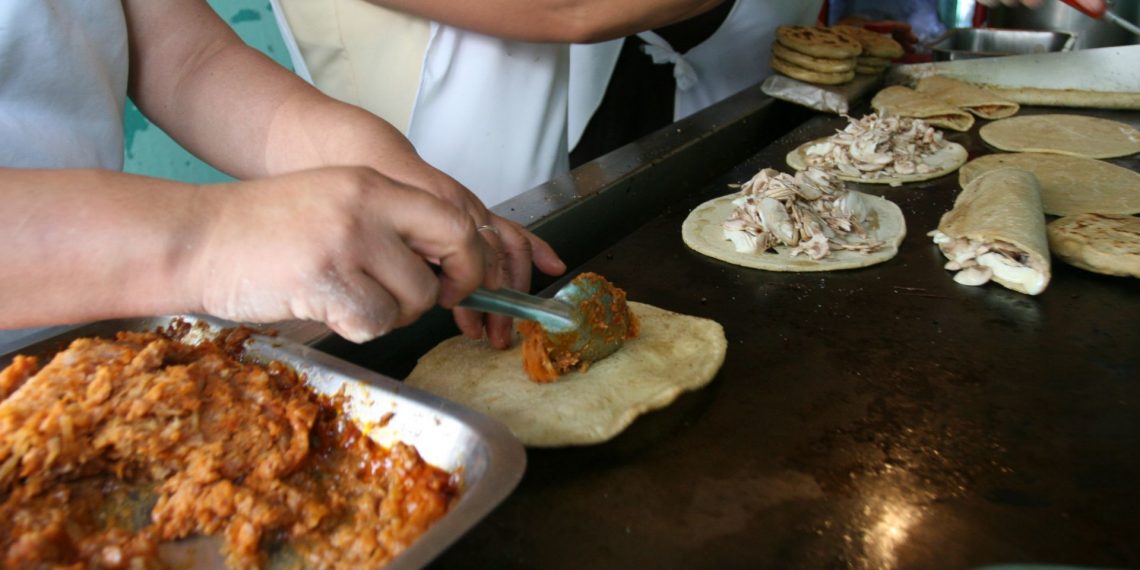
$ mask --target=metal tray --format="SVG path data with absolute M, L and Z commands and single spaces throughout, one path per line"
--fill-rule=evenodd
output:
M 934 60 L 941 61 L 1050 52 L 1070 51 L 1076 39 L 1074 34 L 1057 31 L 957 28 L 949 31 L 930 46 Z
M 463 407 L 293 341 L 275 337 L 253 335 L 245 348 L 246 356 L 258 362 L 279 361 L 292 367 L 319 394 L 333 395 L 343 388 L 347 397 L 347 412 L 365 433 L 383 445 L 390 445 L 398 441 L 413 445 L 427 462 L 449 472 L 462 469 L 462 490 L 458 503 L 411 546 L 387 565 L 387 570 L 419 568 L 427 564 L 498 505 L 517 485 L 525 468 L 526 458 L 523 446 L 499 423 Z M 0 356 L 0 369 L 5 368 L 16 354 L 34 355 L 47 358 L 66 347 L 72 340 L 82 337 L 112 337 L 118 331 L 147 331 L 166 327 L 177 318 L 196 325 L 187 342 L 193 342 L 234 324 L 206 317 L 154 317 L 103 321 L 67 330 Z M 217 540 L 210 536 L 181 541 L 164 546 L 160 555 L 178 567 L 213 568 L 222 566 Z

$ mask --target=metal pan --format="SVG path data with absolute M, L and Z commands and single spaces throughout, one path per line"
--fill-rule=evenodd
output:
M 516 487 L 525 468 L 526 458 L 522 445 L 500 424 L 484 416 L 430 394 L 407 387 L 397 381 L 286 339 L 254 335 L 246 345 L 245 354 L 257 362 L 279 361 L 293 368 L 319 394 L 332 395 L 343 389 L 347 397 L 346 412 L 371 438 L 386 446 L 401 441 L 414 446 L 428 463 L 450 472 L 462 469 L 462 490 L 458 503 L 410 547 L 390 562 L 388 570 L 419 568 L 427 564 L 492 510 Z M 149 331 L 170 326 L 176 316 L 103 321 L 68 330 L 0 355 L 0 368 L 6 367 L 17 353 L 49 358 L 79 337 L 112 337 L 117 331 Z M 211 538 L 197 538 L 164 546 L 160 555 L 180 567 L 215 568 L 222 562 L 217 550 L 220 542 Z M 189 343 L 233 324 L 204 317 L 177 317 L 195 325 Z

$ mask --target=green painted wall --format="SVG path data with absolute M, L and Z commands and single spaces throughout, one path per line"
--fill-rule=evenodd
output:
M 124 119 L 125 143 L 125 161 L 124 170 L 128 172 L 195 183 L 206 183 L 227 181 L 233 179 L 214 169 L 192 155 L 177 144 L 165 133 L 146 119 L 132 102 L 128 101 Z M 270 4 L 267 0 L 209 0 L 210 5 L 227 21 L 246 43 L 260 50 L 288 69 L 292 70 L 291 60 L 276 25 Z M 241 101 L 234 101 L 234 105 L 240 105 Z

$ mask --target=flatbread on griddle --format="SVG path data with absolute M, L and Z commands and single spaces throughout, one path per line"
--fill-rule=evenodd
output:
M 770 58 L 770 66 L 777 71 L 792 78 L 811 83 L 827 85 L 832 85 L 845 83 L 853 79 L 855 75 L 854 68 L 844 72 L 829 73 L 810 70 L 799 66 L 784 60 L 773 54 Z
M 855 58 L 836 59 L 813 56 L 801 53 L 786 47 L 776 41 L 772 46 L 772 54 L 780 59 L 808 70 L 826 73 L 842 73 L 850 71 L 855 67 Z
M 959 172 L 959 182 L 963 187 L 983 173 L 1002 168 L 1016 168 L 1032 172 L 1038 178 L 1045 213 L 1062 216 L 1090 212 L 1109 214 L 1131 214 L 1140 213 L 1140 173 L 1101 160 L 1044 153 L 997 153 L 979 157 L 965 164 Z
M 953 106 L 970 112 L 982 118 L 993 120 L 1014 116 L 1020 108 L 1018 104 L 996 95 L 986 90 L 958 80 L 937 76 L 932 76 L 921 79 L 916 86 L 916 91 L 940 99 Z
M 1016 152 L 1041 152 L 1093 158 L 1109 158 L 1127 156 L 1140 152 L 1140 131 L 1124 123 L 1110 120 L 1079 115 L 1057 114 L 1045 114 L 1014 117 L 995 121 L 981 128 L 979 134 L 986 143 L 998 149 Z
M 777 41 L 787 47 L 801 53 L 818 57 L 837 59 L 852 58 L 862 53 L 862 47 L 859 42 L 829 29 L 816 27 L 800 26 L 779 26 L 776 31 Z
M 640 336 L 625 343 L 616 353 L 592 365 L 587 371 L 567 374 L 554 383 L 540 384 L 530 381 L 524 372 L 519 344 L 503 352 L 482 341 L 459 336 L 446 340 L 423 356 L 405 382 L 410 386 L 422 389 L 485 414 L 505 424 L 527 446 L 548 447 L 591 444 L 606 441 L 624 430 L 639 415 L 669 405 L 679 394 L 705 386 L 723 364 L 727 343 L 722 326 L 714 321 L 675 313 L 640 303 L 628 303 L 640 322 Z
M 811 272 L 850 269 L 864 267 L 884 262 L 894 257 L 906 233 L 905 219 L 899 207 L 891 201 L 872 195 L 863 195 L 872 211 L 865 224 L 870 241 L 883 241 L 883 248 L 875 252 L 865 253 L 844 250 L 832 251 L 823 259 L 814 260 L 806 255 L 791 256 L 787 246 L 777 246 L 774 253 L 745 253 L 736 251 L 731 241 L 725 238 L 722 225 L 734 208 L 733 202 L 739 194 L 731 194 L 705 202 L 692 211 L 682 224 L 682 236 L 686 245 L 699 253 L 736 265 L 762 270 L 788 272 Z
M 969 113 L 961 110 L 941 100 L 906 87 L 896 85 L 888 87 L 878 92 L 872 100 L 872 107 L 881 114 L 919 118 L 932 125 L 959 131 L 968 131 L 974 122 L 974 117 Z
M 1110 275 L 1140 277 L 1140 217 L 1086 213 L 1060 218 L 1048 224 L 1047 229 L 1049 245 L 1053 254 L 1067 263 L 1089 271 Z
M 952 238 L 966 238 L 988 244 L 1000 241 L 1016 246 L 1043 267 L 1046 286 L 1050 277 L 1049 266 L 1050 257 L 1038 182 L 1032 173 L 1010 168 L 989 171 L 965 186 L 956 199 L 953 209 L 943 215 L 937 229 Z M 995 274 L 992 279 L 1010 289 L 1024 293 L 1028 293 L 1022 285 L 1016 282 L 1007 282 Z

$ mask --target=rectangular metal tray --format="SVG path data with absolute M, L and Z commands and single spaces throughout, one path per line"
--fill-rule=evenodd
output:
M 245 348 L 246 356 L 257 362 L 279 361 L 291 367 L 319 394 L 334 395 L 343 388 L 347 397 L 346 412 L 373 439 L 387 446 L 399 441 L 413 445 L 427 462 L 449 472 L 462 469 L 462 489 L 458 503 L 412 545 L 387 565 L 386 570 L 405 570 L 424 566 L 472 527 L 509 495 L 521 478 L 526 462 L 525 448 L 501 424 L 463 407 L 293 341 L 275 337 L 253 335 Z M 112 337 L 118 331 L 149 331 L 166 327 L 177 318 L 193 323 L 203 323 L 186 341 L 192 342 L 234 324 L 206 317 L 153 317 L 103 321 L 67 330 L 0 355 L 0 369 L 5 368 L 16 354 L 37 355 L 44 362 L 75 339 L 82 337 Z M 182 540 L 162 549 L 161 555 L 180 567 L 215 568 L 220 566 L 219 541 L 211 537 Z
M 958 28 L 949 31 L 931 45 L 934 60 L 942 61 L 1051 52 L 1070 51 L 1076 39 L 1076 35 L 1066 32 L 1029 30 Z

